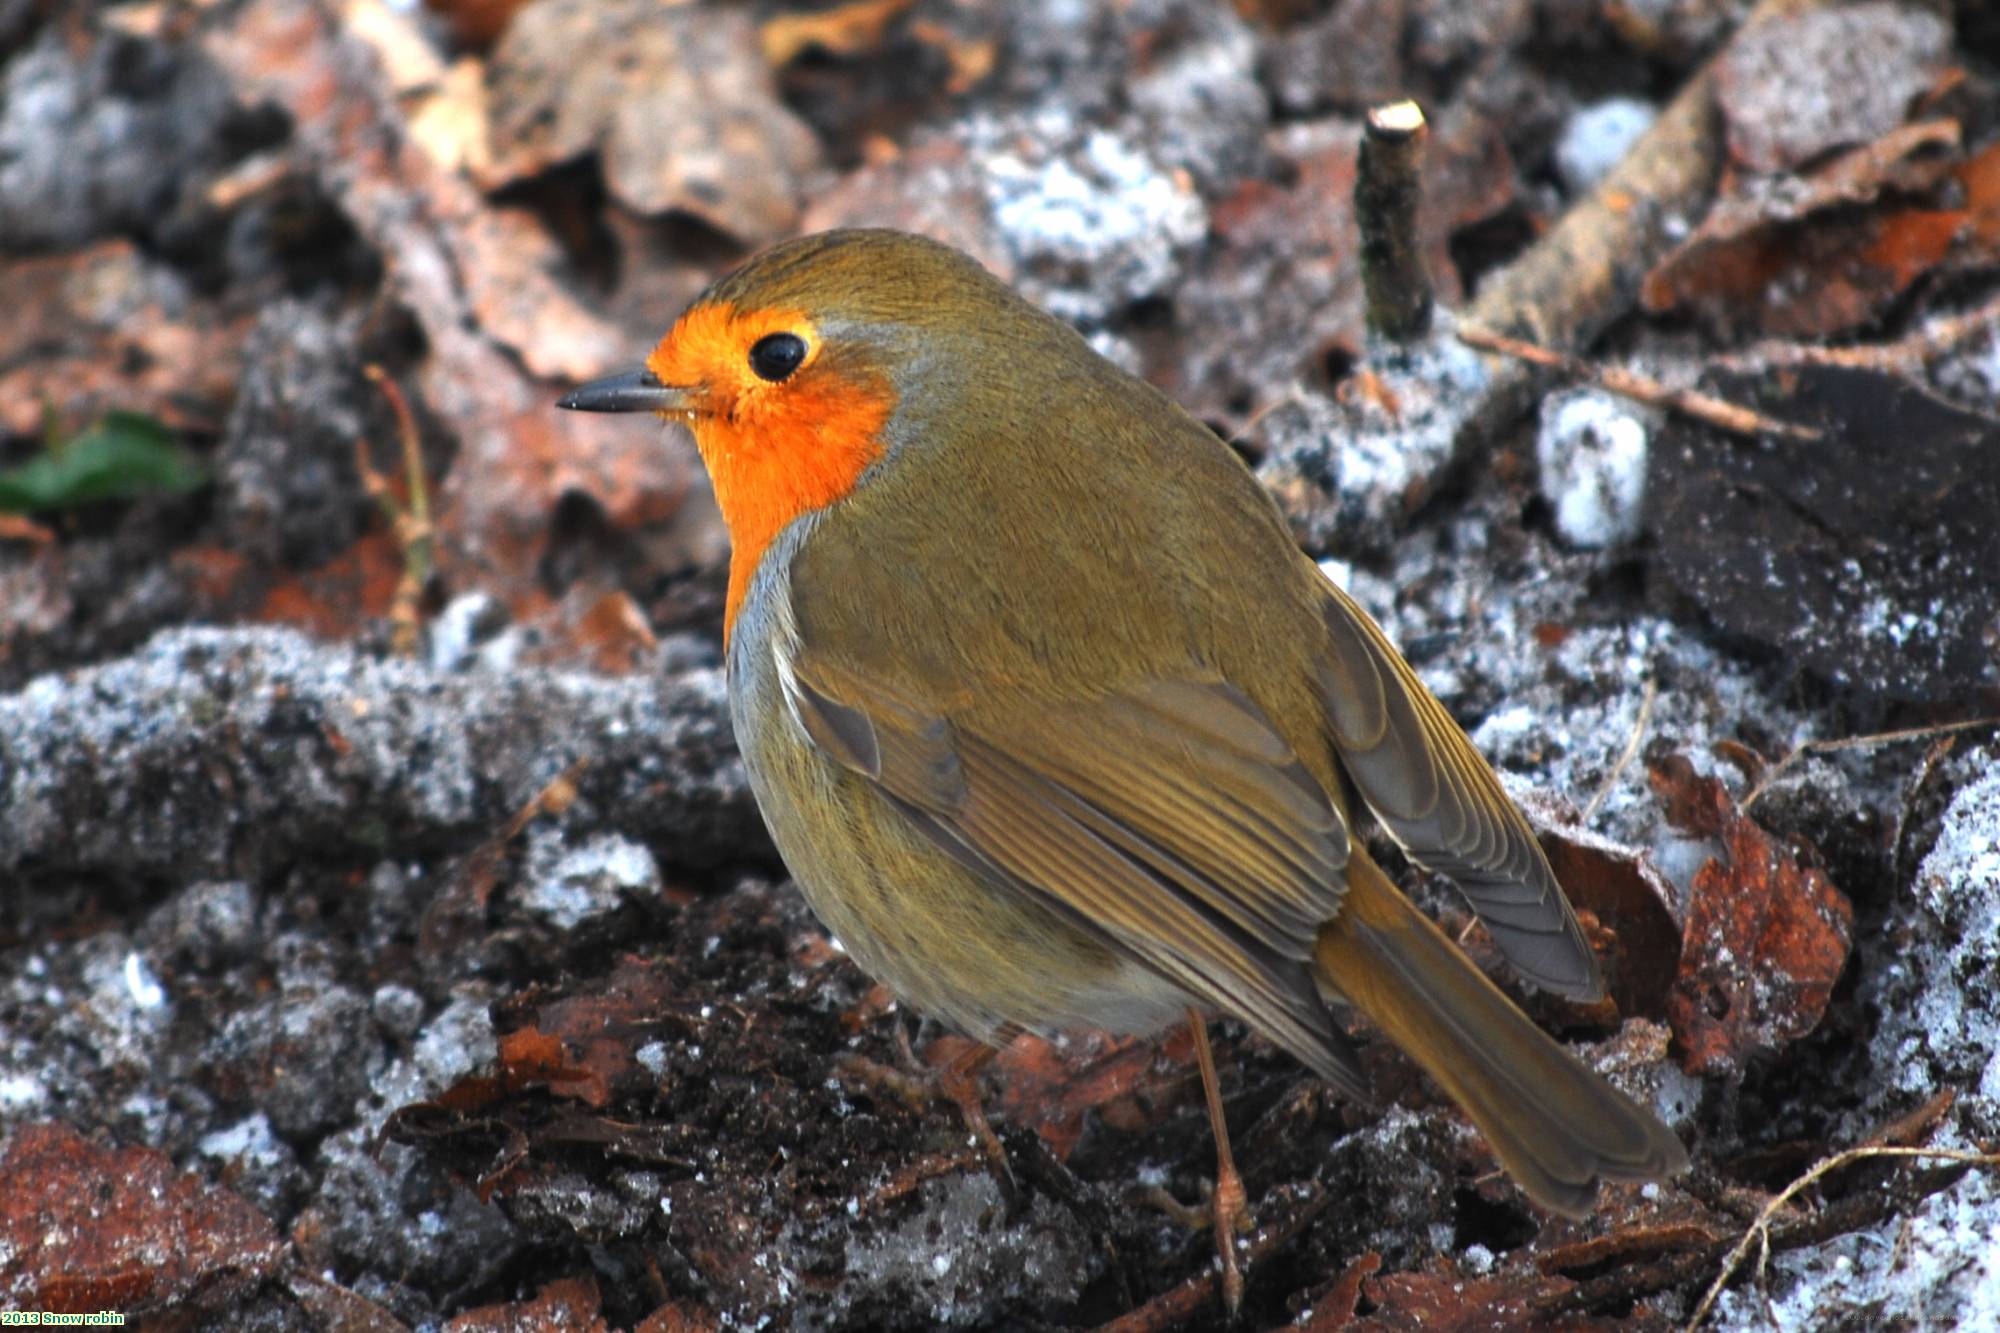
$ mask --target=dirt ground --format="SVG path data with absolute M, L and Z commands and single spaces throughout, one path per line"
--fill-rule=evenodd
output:
M 564 388 L 633 365 L 704 285 L 765 243 L 834 225 L 896 225 L 958 244 L 1206 420 L 1258 469 L 1305 547 L 1381 621 L 1527 808 L 1613 979 L 1609 1001 L 1578 1007 L 1518 987 L 1451 889 L 1378 852 L 1539 1020 L 1676 1128 L 1696 1165 L 1672 1185 L 1610 1188 L 1581 1223 L 1539 1212 L 1432 1086 L 1355 1022 L 1375 1095 L 1349 1102 L 1235 1023 L 1217 1028 L 1225 1104 L 1251 1201 L 1245 1329 L 2000 1328 L 2000 48 L 2000 18 L 1979 0 L 1134 0 L 1018 6 L 953 0 L 432 0 L 0 0 L 0 673 L 0 1311 L 121 1311 L 147 1329 L 1223 1328 L 1211 1237 L 1187 1224 L 1215 1163 L 1188 1039 L 1017 1040 L 980 1077 L 1002 1161 L 905 1075 L 967 1049 L 866 978 L 811 919 L 763 831 L 730 734 L 720 659 L 728 545 L 691 442 L 674 427 L 555 411 Z M 1395 340 L 1367 316 L 1354 199 L 1365 113 L 1407 95 L 1427 113 L 1415 232 L 1439 307 L 1427 331 Z

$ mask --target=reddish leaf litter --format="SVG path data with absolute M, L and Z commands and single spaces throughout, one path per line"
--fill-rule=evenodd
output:
M 200 488 L 0 516 L 0 1305 L 108 1308 L 179 1327 L 715 1330 L 724 1327 L 1222 1329 L 1211 1236 L 1199 1228 L 1215 1150 L 1186 1035 L 1018 1037 L 976 1075 L 999 1153 L 939 1091 L 972 1048 L 910 1016 L 812 921 L 764 833 L 729 733 L 721 625 L 728 541 L 684 431 L 552 408 L 563 388 L 635 364 L 691 298 L 761 243 L 833 225 L 888 224 L 952 241 L 1218 429 L 1252 462 L 1304 548 L 1377 619 L 1523 800 L 1608 976 L 1608 998 L 1584 1007 L 1521 988 L 1455 892 L 1363 837 L 1535 1018 L 1680 1133 L 1696 1166 L 1678 1181 L 1610 1188 L 1582 1222 L 1542 1215 L 1411 1062 L 1347 1019 L 1374 1095 L 1348 1101 L 1233 1022 L 1215 1024 L 1223 1100 L 1251 1206 L 1244 1327 L 1513 1329 L 1679 1326 L 1752 1220 L 1816 1163 L 1860 1142 L 1991 1147 L 2000 960 L 2000 750 L 2000 468 L 2000 65 L 1988 6 L 1883 0 L 1551 6 L 1512 0 L 1140 0 L 1112 5 L 970 5 L 957 0 L 426 0 L 0 4 L 0 470 L 43 464 L 110 410 L 153 416 L 204 470 Z M 1713 1308 L 1725 1325 L 1976 1326 L 2000 1287 L 2000 1188 L 1967 1165 L 1894 1161 L 1817 1177 L 1768 1219 L 1771 1248 Z M 1363 324 L 1353 204 L 1362 113 L 1389 95 L 1416 97 L 1428 120 L 1418 242 L 1440 299 L 1430 341 L 1386 347 Z M 1564 376 L 1537 419 L 1524 369 L 1459 343 L 1450 321 L 1469 310 L 1491 328 L 1546 329 Z M 1702 395 L 1817 437 L 1719 429 L 1686 407 Z
M 87 1140 L 65 1124 L 45 1123 L 18 1127 L 0 1146 L 0 1176 L 7 1198 L 0 1212 L 0 1300 L 8 1309 L 85 1314 L 113 1311 L 141 1315 L 223 1306 L 275 1272 L 290 1248 L 255 1207 L 233 1193 L 176 1168 L 164 1154 L 148 1148 L 112 1148 Z
M 1736 1066 L 1750 1057 L 1780 1049 L 1816 1027 L 1847 961 L 1853 924 L 1853 908 L 1820 868 L 1807 864 L 1741 812 L 1719 779 L 1698 777 L 1684 758 L 1670 757 L 1650 770 L 1671 822 L 1687 833 L 1718 841 L 1722 850 L 1698 870 L 1691 887 L 1680 973 L 1668 998 L 1667 1011 L 1684 1069 L 1700 1075 Z

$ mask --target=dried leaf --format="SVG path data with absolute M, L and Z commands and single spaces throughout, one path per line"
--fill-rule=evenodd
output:
M 690 1300 L 674 1300 L 660 1306 L 638 1324 L 633 1333 L 716 1333 L 721 1324 L 714 1313 Z
M 1383 1262 L 1380 1253 L 1371 1250 L 1364 1253 L 1349 1263 L 1329 1291 L 1314 1300 L 1312 1307 L 1299 1321 L 1300 1333 L 1332 1333 L 1352 1326 L 1356 1318 L 1356 1308 L 1361 1298 L 1364 1281 L 1380 1271 Z
M 14 258 L 0 268 L 0 304 L 8 313 L 0 325 L 0 430 L 19 436 L 39 436 L 45 409 L 54 408 L 65 420 L 82 420 L 113 410 L 141 412 L 178 429 L 219 430 L 241 373 L 240 345 L 250 324 L 248 315 L 224 319 L 204 304 L 192 303 L 170 315 L 167 306 L 178 283 L 122 239 L 57 256 Z
M 476 1307 L 445 1323 L 446 1333 L 601 1333 L 609 1327 L 601 1314 L 601 1295 L 593 1277 L 557 1279 L 544 1285 L 534 1299 Z
M 1063 1046 L 1030 1036 L 1018 1037 L 995 1058 L 993 1078 L 998 1088 L 997 1109 L 1009 1123 L 1032 1126 L 1059 1159 L 1066 1160 L 1082 1136 L 1085 1116 L 1093 1110 L 1129 1133 L 1151 1124 L 1155 1114 L 1134 1099 L 1165 1083 L 1185 1087 L 1194 1066 L 1192 1040 L 1185 1028 L 1179 1028 L 1162 1041 L 1115 1037 L 1104 1033 L 1085 1033 Z M 924 1050 L 924 1058 L 935 1067 L 941 1067 L 964 1054 L 972 1043 L 959 1037 L 941 1037 Z
M 1367 1327 L 1400 1330 L 1423 1330 L 1427 1333 L 1529 1333 L 1570 1333 L 1621 1326 L 1615 1321 L 1578 1315 L 1551 1319 L 1539 1313 L 1536 1306 L 1575 1285 L 1564 1278 L 1523 1273 L 1471 1280 L 1453 1274 L 1407 1272 L 1369 1278 L 1361 1285 L 1364 1295 L 1375 1307 Z
M 1959 134 L 1956 122 L 1941 120 L 1903 126 L 1868 145 L 1840 156 L 1802 179 L 1787 177 L 1751 183 L 1719 202 L 1695 233 L 1658 262 L 1641 283 L 1641 304 L 1653 313 L 1691 305 L 1729 323 L 1747 322 L 1777 335 L 1816 336 L 1838 332 L 1868 321 L 1917 279 L 1946 260 L 1972 213 L 1890 203 L 1891 198 L 1931 189 L 1951 175 Z
M 572 489 L 594 498 L 614 523 L 653 521 L 676 510 L 687 490 L 690 460 L 621 422 L 550 410 L 551 390 L 523 372 L 523 366 L 604 368 L 628 354 L 624 336 L 579 307 L 543 267 L 547 245 L 531 245 L 525 261 L 511 247 L 523 237 L 517 223 L 495 222 L 475 188 L 416 146 L 367 49 L 332 25 L 324 9 L 305 0 L 270 0 L 206 34 L 205 49 L 248 99 L 267 101 L 291 115 L 299 155 L 386 265 L 386 294 L 411 312 L 425 336 L 428 355 L 417 376 L 427 407 L 458 435 L 459 447 L 444 485 L 438 520 L 444 545 L 514 609 L 533 613 L 543 605 L 540 564 L 557 500 Z M 499 322 L 499 330 L 485 327 L 480 311 Z
M 1670 805 L 1691 813 L 1687 831 L 1719 834 L 1724 851 L 1697 871 L 1691 889 L 1680 975 L 1668 998 L 1668 1014 L 1687 1072 L 1697 1074 L 1739 1067 L 1748 1056 L 1779 1050 L 1816 1027 L 1847 959 L 1853 924 L 1852 906 L 1819 868 L 1806 866 L 1737 808 L 1719 779 L 1697 776 L 1684 756 L 1671 756 L 1650 768 L 1655 789 L 1670 794 Z
M 0 1149 L 0 1179 L 6 1183 L 0 1202 L 0 1304 L 10 1309 L 89 1313 L 110 1309 L 144 1313 L 209 1303 L 241 1292 L 271 1275 L 290 1248 L 267 1219 L 241 1197 L 177 1170 L 164 1154 L 149 1148 L 114 1149 L 86 1140 L 67 1125 L 44 1123 L 19 1126 Z
M 1621 1225 L 1601 1235 L 1538 1250 L 1533 1257 L 1537 1268 L 1544 1273 L 1568 1273 L 1595 1270 L 1653 1260 L 1661 1256 L 1704 1249 L 1729 1238 L 1732 1233 L 1716 1229 L 1705 1217 L 1689 1216 L 1673 1218 L 1652 1218 Z
M 483 51 L 499 39 L 517 13 L 532 0 L 424 0 L 426 8 L 445 17 L 460 45 L 471 49 Z
M 541 173 L 554 165 L 597 151 L 612 196 L 641 214 L 682 210 L 747 243 L 768 242 L 788 232 L 798 218 L 803 178 L 819 164 L 819 149 L 809 129 L 781 104 L 751 20 L 741 10 L 686 6 L 663 10 L 652 0 L 544 0 L 520 14 L 496 49 L 489 72 L 496 158 L 488 188 Z
M 1519 801 L 1571 903 L 1609 935 L 1608 950 L 1599 955 L 1604 962 L 1609 992 L 1621 1015 L 1663 1018 L 1668 991 L 1679 971 L 1682 929 L 1675 911 L 1675 893 L 1645 851 L 1616 843 L 1582 827 L 1568 808 L 1539 793 L 1525 793 Z
M 848 0 L 831 8 L 809 13 L 786 13 L 766 20 L 758 33 L 764 58 L 771 66 L 780 66 L 813 48 L 835 55 L 852 55 L 878 45 L 890 23 L 911 7 L 916 0 Z

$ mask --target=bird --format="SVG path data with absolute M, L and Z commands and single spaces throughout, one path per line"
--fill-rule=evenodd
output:
M 1514 972 L 1540 989 L 1587 1002 L 1605 993 L 1599 964 L 1529 825 L 1465 734 L 1365 611 L 1300 550 L 1269 493 L 1216 433 L 957 249 L 894 229 L 836 229 L 776 244 L 717 281 L 679 316 L 639 369 L 583 384 L 559 400 L 569 410 L 652 413 L 690 427 L 732 544 L 723 624 L 730 715 L 752 790 L 776 847 L 817 916 L 859 965 L 911 1007 L 988 1044 L 1085 1028 L 1154 1036 L 1184 1021 L 1193 1031 L 1219 1154 L 1212 1204 L 1222 1287 L 1232 1310 L 1244 1290 L 1234 1233 L 1245 1217 L 1204 1020 L 1234 1016 L 1346 1094 L 1366 1097 L 1365 1072 L 1331 1005 L 1348 1004 L 1400 1048 L 1460 1107 L 1531 1201 L 1568 1217 L 1590 1210 L 1599 1181 L 1664 1181 L 1689 1163 L 1674 1131 L 1543 1033 L 1375 862 L 1362 836 L 1372 823 L 1419 866 L 1453 880 Z

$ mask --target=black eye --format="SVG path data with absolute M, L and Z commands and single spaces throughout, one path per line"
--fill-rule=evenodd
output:
M 748 360 L 752 371 L 765 381 L 778 382 L 788 377 L 805 359 L 808 349 L 805 340 L 793 333 L 777 332 L 762 337 L 749 349 Z

